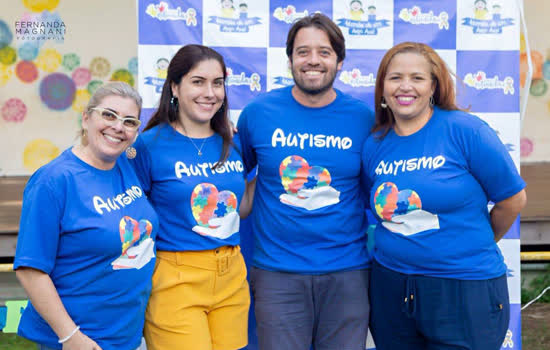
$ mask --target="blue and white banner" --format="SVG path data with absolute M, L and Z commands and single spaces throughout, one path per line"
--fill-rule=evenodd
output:
M 302 17 L 316 12 L 320 12 L 324 14 L 332 14 L 332 2 L 328 1 L 308 0 L 293 1 L 283 0 L 269 0 L 270 18 L 269 24 L 270 26 L 269 37 L 270 47 L 286 47 L 286 42 L 287 34 L 293 22 Z
M 335 81 L 334 86 L 338 89 L 347 93 L 359 99 L 370 101 L 371 106 L 374 99 L 374 89 L 378 67 L 381 60 L 386 50 L 347 49 L 346 53 L 346 57 L 343 65 Z
M 166 74 L 167 63 L 179 48 L 185 44 L 196 43 L 211 46 L 224 56 L 228 69 L 227 87 L 232 120 L 236 121 L 242 108 L 259 93 L 294 84 L 285 51 L 286 35 L 293 22 L 309 13 L 321 12 L 334 20 L 340 27 L 346 39 L 347 56 L 334 84 L 337 88 L 365 101 L 372 106 L 376 76 L 379 63 L 386 50 L 403 41 L 415 41 L 429 44 L 437 51 L 456 75 L 456 86 L 459 105 L 487 121 L 500 137 L 519 170 L 519 48 L 520 18 L 516 0 L 289 0 L 138 0 L 139 46 L 139 89 L 144 99 L 142 118 L 146 121 L 155 110 Z M 521 349 L 520 322 L 520 259 L 519 223 L 517 222 L 499 244 L 508 267 L 508 278 L 512 311 L 508 334 L 502 346 L 503 349 Z M 247 260 L 251 256 L 252 238 L 246 219 L 242 226 L 243 251 Z M 251 312 L 250 339 L 249 350 L 257 349 L 253 312 Z M 369 337 L 366 348 L 373 349 L 375 345 Z

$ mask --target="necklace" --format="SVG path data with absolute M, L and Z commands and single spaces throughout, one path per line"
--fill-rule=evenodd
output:
M 180 125 L 183 131 L 184 136 L 186 136 L 189 141 L 190 141 L 197 151 L 197 155 L 200 156 L 202 156 L 202 149 L 205 143 L 207 138 L 204 138 L 202 142 L 200 147 L 197 147 L 197 146 L 191 137 L 188 136 L 187 132 L 184 127 L 183 124 L 179 123 L 176 125 Z
M 204 138 L 200 147 L 201 148 L 197 147 L 197 146 L 194 141 L 190 137 L 186 135 L 186 136 L 196 149 L 197 150 L 197 154 L 198 156 L 202 156 L 202 149 L 205 143 L 206 139 L 207 138 Z

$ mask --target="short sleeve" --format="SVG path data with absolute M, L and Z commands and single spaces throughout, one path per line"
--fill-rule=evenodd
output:
M 242 155 L 245 167 L 247 174 L 251 172 L 257 164 L 256 155 L 252 146 L 251 139 L 249 124 L 249 108 L 245 108 L 239 117 L 238 126 L 238 134 L 240 141 L 242 151 Z
M 243 159 L 242 152 L 242 147 L 240 141 L 240 139 L 238 135 L 234 135 L 233 138 L 233 143 L 232 147 L 231 152 L 236 152 L 242 160 Z M 248 180 L 248 174 L 245 170 L 243 173 L 243 177 L 247 182 Z
M 370 159 L 374 150 L 373 143 L 369 136 L 362 146 L 361 159 L 361 168 L 360 179 L 361 189 L 365 198 L 365 205 L 368 210 L 370 207 L 370 192 L 373 182 L 370 173 Z
M 482 126 L 472 133 L 465 148 L 466 152 L 466 157 L 470 170 L 473 175 L 481 185 L 490 200 L 496 203 L 512 196 L 522 190 L 525 186 L 525 182 L 520 176 L 508 152 L 496 134 L 487 124 L 483 124 Z
M 368 107 L 366 109 L 367 127 L 369 134 L 371 133 L 375 123 L 375 116 L 372 110 Z
M 149 195 L 151 190 L 151 185 L 152 181 L 151 176 L 151 159 L 149 151 L 142 137 L 139 136 L 133 146 L 136 150 L 136 158 L 130 159 L 130 163 L 134 169 L 137 176 L 140 182 L 142 188 L 147 195 Z
M 48 274 L 53 270 L 56 260 L 59 240 L 61 232 L 60 225 L 63 214 L 58 201 L 64 198 L 64 194 L 60 193 L 61 188 L 55 188 L 58 193 L 54 193 L 53 189 L 44 182 L 28 184 L 24 192 L 22 210 L 14 263 L 14 270 L 20 267 L 31 267 L 42 271 Z

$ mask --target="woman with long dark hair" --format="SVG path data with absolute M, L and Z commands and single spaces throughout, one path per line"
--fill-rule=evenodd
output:
M 225 87 L 226 68 L 222 56 L 210 48 L 199 45 L 186 45 L 176 53 L 169 65 L 158 108 L 135 144 L 136 154 L 133 162 L 145 192 L 158 213 L 161 222 L 158 239 L 157 265 L 153 277 L 153 288 L 146 314 L 145 336 L 149 350 L 186 348 L 228 350 L 242 348 L 247 344 L 247 322 L 250 299 L 245 264 L 240 250 L 239 219 L 250 211 L 251 203 L 248 194 L 253 191 L 252 185 L 245 188 L 245 175 L 238 143 L 234 144 L 231 126 L 228 117 L 228 102 Z

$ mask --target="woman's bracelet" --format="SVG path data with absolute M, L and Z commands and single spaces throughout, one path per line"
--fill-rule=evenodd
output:
M 81 327 L 77 325 L 75 329 L 67 336 L 63 338 L 58 340 L 58 343 L 62 344 L 69 340 L 80 328 Z

